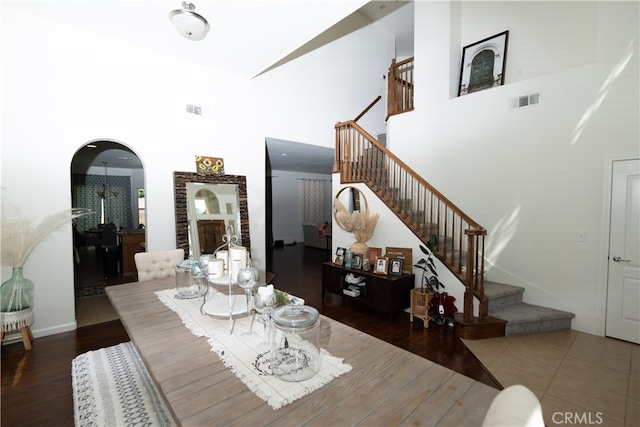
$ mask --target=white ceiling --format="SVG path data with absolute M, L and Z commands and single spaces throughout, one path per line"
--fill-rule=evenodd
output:
M 285 171 L 311 173 L 328 175 L 332 172 L 334 160 L 334 149 L 290 141 L 267 138 L 266 143 L 271 169 L 277 171 Z
M 195 42 L 182 38 L 172 26 L 168 17 L 169 11 L 181 8 L 181 1 L 139 0 L 135 1 L 97 0 L 75 1 L 3 1 L 3 6 L 12 7 L 110 38 L 119 39 L 156 51 L 247 78 L 251 78 L 276 67 L 374 22 L 396 38 L 396 55 L 401 58 L 413 55 L 413 4 L 407 1 L 317 0 L 270 0 L 193 0 L 197 12 L 209 21 L 211 29 L 204 40 Z M 269 140 L 272 169 L 322 173 L 330 173 L 334 150 L 306 145 L 296 148 L 291 141 Z M 76 156 L 77 163 L 102 166 L 102 161 L 109 161 L 109 167 L 142 168 L 140 161 L 124 160 L 120 157 L 130 157 L 132 153 L 118 151 L 106 152 L 82 149 Z

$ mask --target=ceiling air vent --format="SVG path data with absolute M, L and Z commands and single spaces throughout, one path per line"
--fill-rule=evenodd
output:
M 540 93 L 532 93 L 534 94 L 520 96 L 515 98 L 510 99 L 510 109 L 516 109 L 525 107 L 540 103 Z

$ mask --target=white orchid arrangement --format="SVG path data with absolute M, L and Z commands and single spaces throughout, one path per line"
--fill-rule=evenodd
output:
M 371 239 L 373 233 L 379 218 L 379 214 L 372 215 L 367 211 L 364 213 L 358 210 L 351 212 L 336 198 L 335 198 L 333 203 L 334 217 L 339 226 L 345 230 L 353 233 L 357 243 L 365 243 Z

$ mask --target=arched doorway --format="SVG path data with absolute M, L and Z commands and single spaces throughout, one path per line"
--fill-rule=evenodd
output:
M 137 280 L 133 258 L 134 253 L 144 250 L 146 228 L 144 168 L 140 159 L 134 151 L 122 143 L 108 140 L 95 140 L 87 143 L 76 151 L 71 163 L 71 191 L 72 207 L 90 208 L 95 213 L 78 219 L 73 223 L 74 243 L 74 288 L 76 299 L 76 319 L 79 327 L 110 320 L 117 317 L 112 311 L 103 289 L 107 286 Z

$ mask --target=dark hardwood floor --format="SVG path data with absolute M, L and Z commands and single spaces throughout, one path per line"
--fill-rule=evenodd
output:
M 4 345 L 1 351 L 1 424 L 7 426 L 70 426 L 74 425 L 71 379 L 71 360 L 81 353 L 127 341 L 129 337 L 119 320 L 80 328 L 75 331 L 34 339 L 32 351 L 25 351 L 21 342 Z M 323 250 L 305 247 L 300 244 L 273 249 L 273 262 L 269 269 L 275 273 L 274 284 L 279 288 L 304 298 L 307 304 L 318 308 L 321 313 L 376 337 L 496 388 L 502 388 L 461 341 L 450 332 L 442 333 L 432 327 L 425 329 L 420 321 L 410 323 L 408 313 L 399 313 L 393 325 L 385 314 L 351 303 L 343 304 L 341 297 L 327 293 L 323 301 L 321 295 L 321 263 L 327 260 L 327 253 Z
M 323 314 L 373 336 L 442 365 L 478 381 L 499 389 L 503 388 L 489 372 L 454 334 L 449 330 L 443 333 L 432 325 L 425 329 L 422 320 L 410 322 L 408 313 L 401 312 L 396 314 L 395 320 L 392 324 L 387 314 L 371 309 L 350 301 L 343 303 L 342 297 L 327 292 L 323 301 L 321 287 L 322 263 L 328 260 L 326 251 L 313 248 L 306 248 L 302 244 L 273 249 L 273 265 L 269 268 L 277 275 L 273 281 L 276 287 L 304 298 L 306 304 L 317 308 Z

